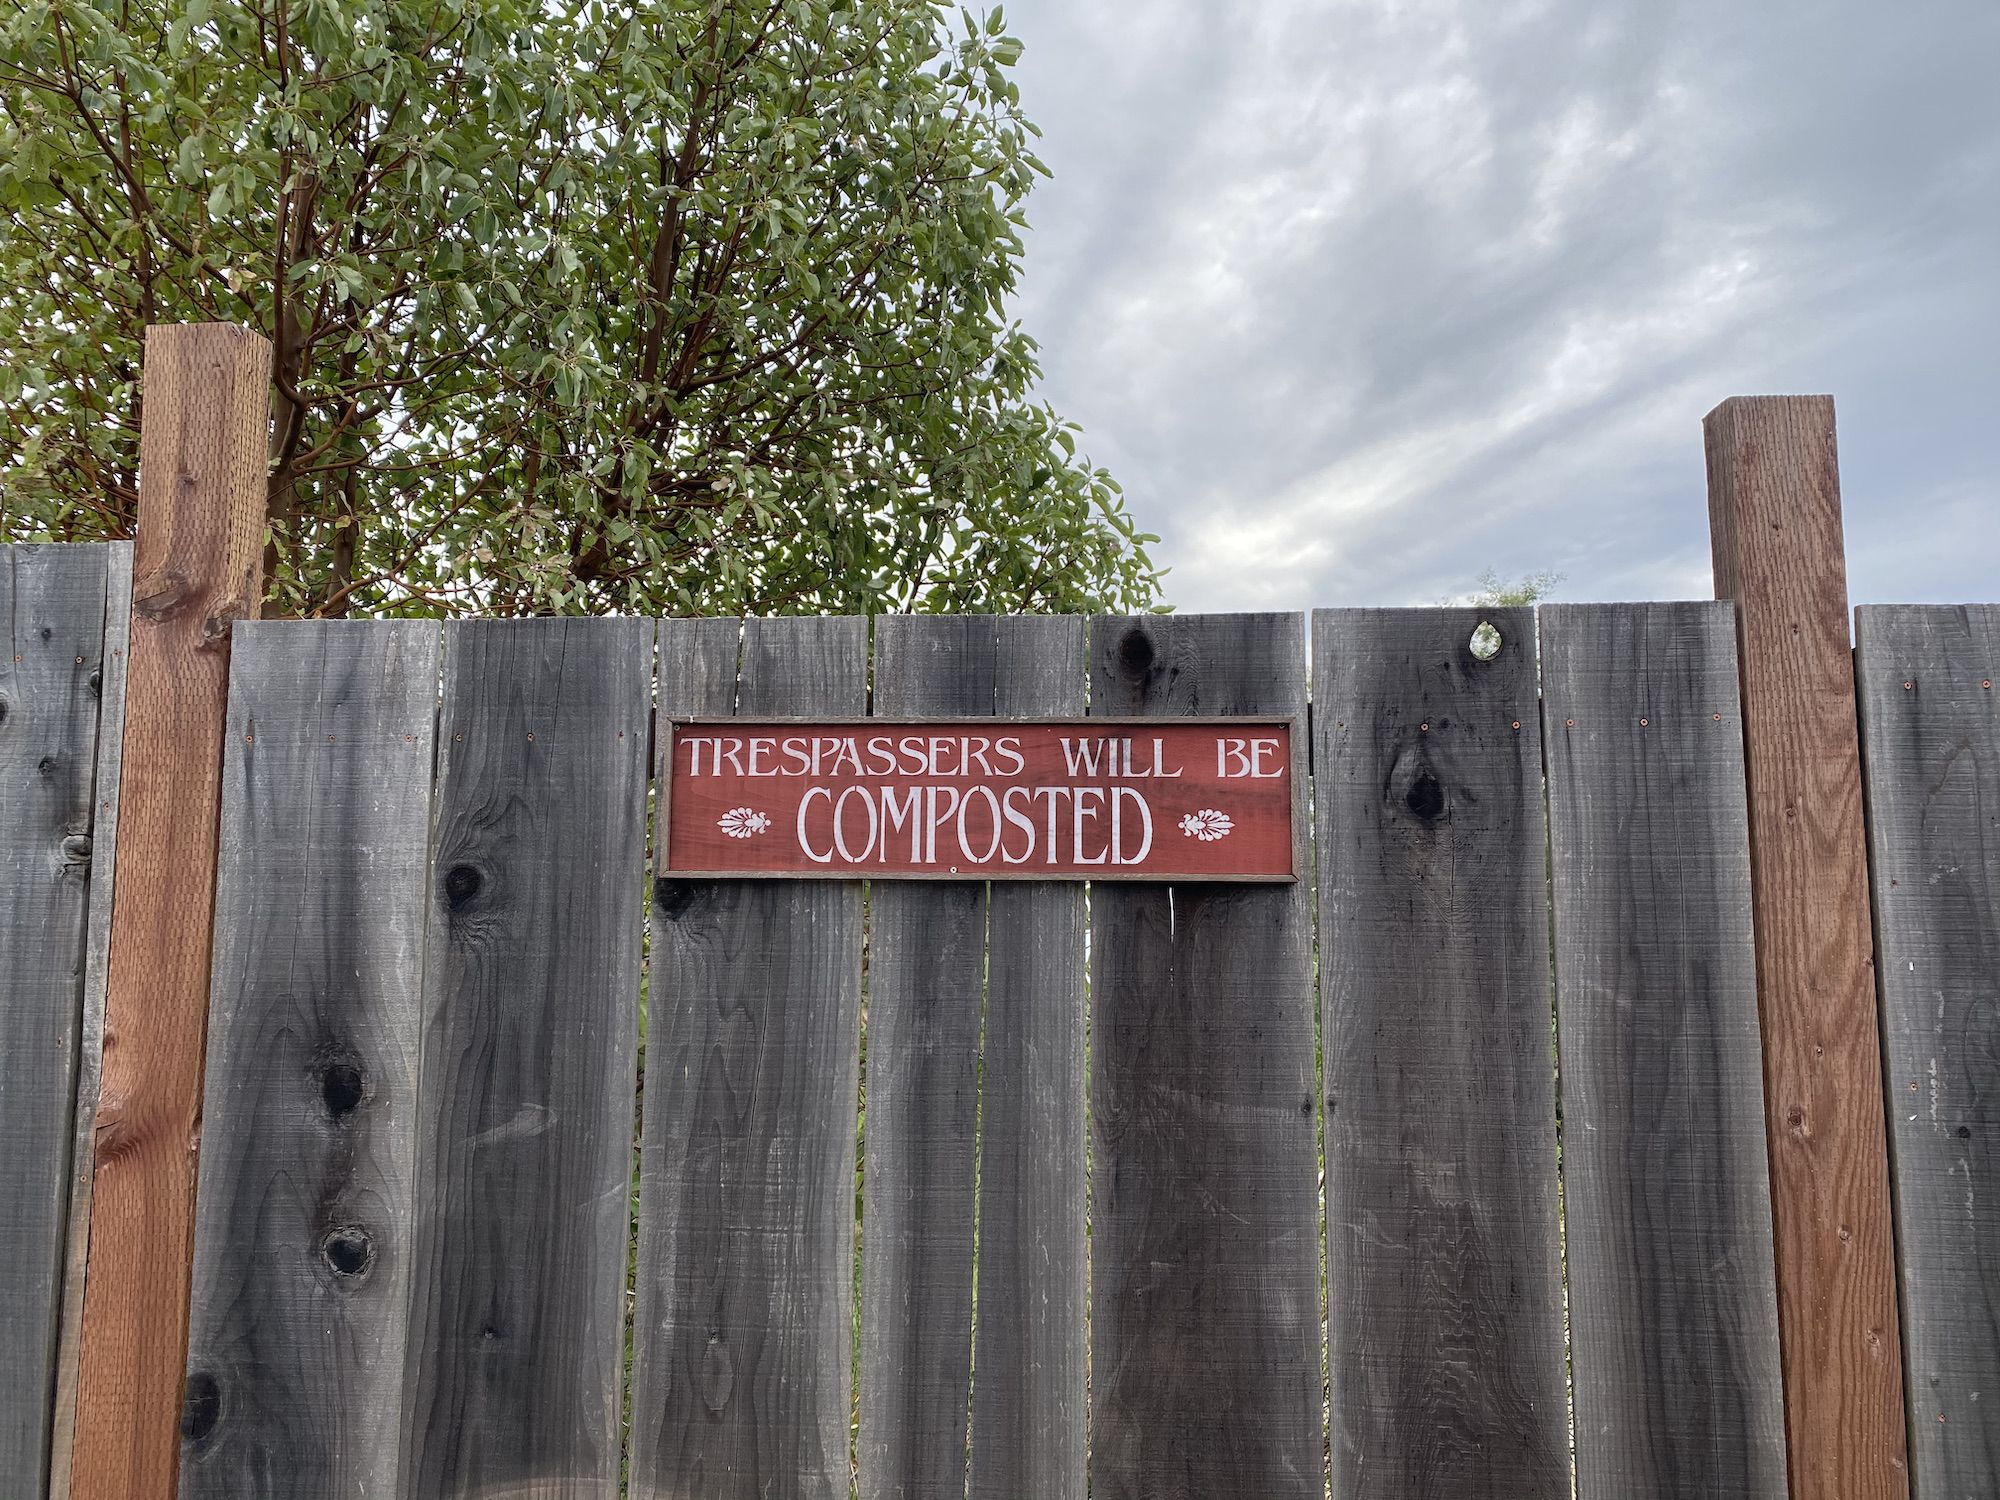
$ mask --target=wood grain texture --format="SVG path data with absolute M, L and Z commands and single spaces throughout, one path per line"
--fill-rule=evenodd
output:
M 2000 816 L 2000 672 L 2000 606 L 1868 606 L 1857 611 L 1858 673 L 1896 1200 L 1914 1488 L 1918 1500 L 2000 1494 L 2000 1156 Z
M 653 981 L 644 1132 L 632 1427 L 632 1492 L 636 1499 L 831 1500 L 848 1495 L 856 1119 L 862 923 L 860 886 L 819 882 L 656 879 L 653 913 Z M 862 713 L 869 663 L 866 620 L 801 618 L 746 622 L 706 620 L 662 623 L 659 713 L 666 717 Z
M 110 942 L 132 588 L 132 545 L 128 542 L 107 543 L 107 578 L 91 854 L 89 909 L 74 1119 L 72 1132 L 61 1337 L 58 1358 L 48 1500 L 67 1500 L 70 1490 L 72 1449 L 81 1358 L 84 1299 L 95 1166 L 94 1140 L 101 1079 Z
M 171 1499 L 177 1479 L 199 1112 L 201 1097 L 229 631 L 234 621 L 257 613 L 265 513 L 270 347 L 255 334 L 223 324 L 149 328 L 146 345 L 138 534 L 135 552 L 114 908 L 72 1482 L 76 1500 Z
M 868 1088 L 865 1141 L 858 1474 L 861 1500 L 897 1500 L 964 1491 L 973 1347 L 974 1242 L 980 1049 L 986 984 L 987 888 L 983 881 L 913 882 L 878 880 L 871 885 Z M 890 717 L 993 713 L 994 681 L 1003 668 L 990 618 L 883 616 L 875 625 L 874 708 Z
M 1329 610 L 1314 613 L 1314 751 L 1325 1072 L 1333 1494 L 1339 1500 L 1552 1500 L 1569 1494 L 1557 1208 L 1554 1077 L 1534 632 L 1529 610 Z M 1469 645 L 1482 618 L 1501 632 L 1499 655 L 1481 662 Z
M 539 619 L 447 625 L 427 940 L 402 1485 L 406 1494 L 488 1500 L 612 1500 L 620 1485 L 623 1333 L 640 968 L 653 622 L 642 620 Z
M 1832 400 L 1822 397 L 1728 400 L 1706 418 L 1709 498 L 1717 597 L 1735 602 L 1745 729 L 1753 892 L 1791 1477 L 1795 1500 L 1902 1500 L 1909 1489 L 1879 1038 Z
M 0 1495 L 34 1496 L 47 1483 L 62 1299 L 74 1102 L 81 1036 L 90 888 L 92 820 L 109 549 L 83 546 L 0 546 L 0 1144 L 0 1452 Z
M 232 664 L 209 1039 L 181 1483 L 184 1498 L 314 1500 L 396 1494 L 410 1270 L 421 996 L 440 626 L 414 622 L 255 623 L 238 629 Z
M 1586 1500 L 1783 1500 L 1787 1493 L 1782 1383 L 1773 1265 L 1733 611 L 1727 603 L 1544 607 L 1539 614 L 1554 895 L 1568 1276 L 1579 1496 Z
M 973 1495 L 1081 1497 L 1083 1474 L 1083 894 L 1079 885 L 875 882 L 873 886 L 859 1482 L 863 1497 L 925 1496 L 970 1488 Z M 890 716 L 1081 714 L 1085 692 L 1083 622 L 1077 619 L 882 617 L 876 622 L 875 711 Z M 978 1383 L 974 1385 L 974 1184 L 978 1184 Z M 968 1399 L 978 1415 L 968 1436 Z
M 1076 883 L 994 884 L 988 887 L 986 1008 L 981 1077 L 978 1290 L 968 1500 L 1083 1500 L 1085 1491 L 1087 1314 L 1085 1056 L 1086 896 Z M 1072 617 L 1014 617 L 994 621 L 996 653 L 1006 668 L 994 681 L 993 713 L 1012 716 L 1084 713 L 1087 695 L 1086 622 Z
M 1102 1500 L 1279 1500 L 1322 1493 L 1310 884 L 1284 887 L 1092 886 L 1094 1163 L 1091 1493 Z M 1091 623 L 1092 712 L 1106 715 L 1303 714 L 1306 673 L 1302 621 L 1291 615 L 1102 618 Z M 1304 797 L 1303 735 L 1294 735 L 1294 795 Z

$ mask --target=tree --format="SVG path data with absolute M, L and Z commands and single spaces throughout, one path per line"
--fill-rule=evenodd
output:
M 1477 579 L 1478 588 L 1464 601 L 1477 607 L 1496 608 L 1531 606 L 1550 596 L 1556 587 L 1564 581 L 1566 575 L 1553 571 L 1542 571 L 1526 574 L 1514 582 L 1504 582 L 1494 569 L 1488 568 Z
M 275 345 L 270 554 L 275 609 L 289 613 L 1135 608 L 1151 602 L 1157 576 L 1110 476 L 1079 455 L 1074 430 L 1034 398 L 1037 346 L 1005 312 L 1022 257 L 1023 202 L 1041 166 L 1008 69 L 1021 52 L 998 10 L 949 25 L 923 0 L 321 0 L 16 0 L 0 29 L 0 539 L 128 536 L 135 516 L 141 333 L 152 322 L 218 319 L 254 326 Z

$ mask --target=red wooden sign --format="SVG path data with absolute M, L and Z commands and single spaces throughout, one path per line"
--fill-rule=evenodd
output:
M 756 877 L 1291 881 L 1293 877 L 1291 726 L 1288 722 L 1232 720 L 896 722 L 877 719 L 855 722 L 685 722 L 672 725 L 665 871 L 681 875 Z

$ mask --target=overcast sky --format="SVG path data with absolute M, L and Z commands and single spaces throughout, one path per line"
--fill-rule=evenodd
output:
M 1470 590 L 1479 572 L 1563 571 L 1565 600 L 1711 596 L 1700 418 L 1729 394 L 1830 391 L 1838 398 L 1851 588 L 1856 601 L 2000 598 L 2000 0 L 1008 0 L 1007 27 L 1028 46 L 1017 76 L 1055 176 L 1035 194 L 1021 317 L 1043 345 L 1047 394 L 1123 484 L 1183 610 L 1426 603 Z

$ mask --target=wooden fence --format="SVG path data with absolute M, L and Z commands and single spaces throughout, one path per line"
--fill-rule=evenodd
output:
M 748 1500 L 1284 1500 L 1687 1500 L 2000 1494 L 2000 1114 L 2000 607 L 1863 609 L 1850 669 L 1825 404 L 1732 402 L 1710 425 L 1721 602 L 1121 618 L 245 622 L 226 629 L 255 565 L 189 529 L 240 444 L 209 441 L 241 386 L 223 382 L 177 406 L 137 547 L 0 548 L 0 1343 L 0 1496 Z M 1240 715 L 1295 720 L 1296 884 L 737 881 L 648 876 L 663 720 Z

